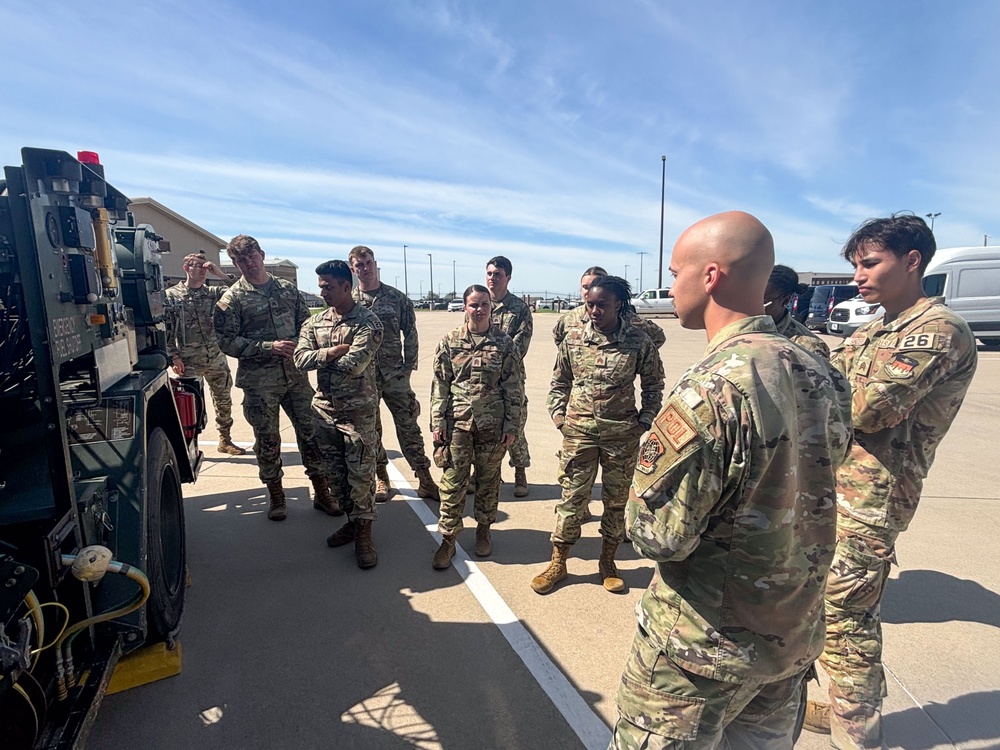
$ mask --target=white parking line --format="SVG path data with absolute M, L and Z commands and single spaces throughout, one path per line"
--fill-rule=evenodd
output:
M 486 613 L 497 626 L 514 651 L 588 750 L 605 750 L 610 743 L 611 733 L 608 727 L 586 702 L 564 674 L 552 661 L 527 630 L 485 576 L 457 543 L 453 565 Z M 437 517 L 417 495 L 412 486 L 390 461 L 388 467 L 390 479 L 436 542 L 440 543 L 441 538 L 437 530 Z

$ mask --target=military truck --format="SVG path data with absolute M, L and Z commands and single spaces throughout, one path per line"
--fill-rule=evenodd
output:
M 0 743 L 5 748 L 68 748 L 82 746 L 120 656 L 157 640 L 172 648 L 182 620 L 186 585 L 182 483 L 195 481 L 201 457 L 196 435 L 204 423 L 204 396 L 196 384 L 170 380 L 165 342 L 161 239 L 151 226 L 132 222 L 126 196 L 107 183 L 97 154 L 25 148 L 19 166 L 6 167 L 0 186 Z

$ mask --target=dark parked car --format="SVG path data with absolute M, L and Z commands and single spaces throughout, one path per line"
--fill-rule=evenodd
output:
M 815 286 L 808 286 L 805 291 L 793 297 L 791 304 L 790 311 L 793 317 L 800 323 L 804 324 L 809 314 L 809 304 L 815 290 Z
M 833 308 L 840 303 L 858 296 L 858 286 L 854 284 L 844 284 L 842 285 L 823 285 L 815 287 L 814 292 L 809 304 L 809 312 L 804 325 L 811 329 L 826 332 L 826 325 Z

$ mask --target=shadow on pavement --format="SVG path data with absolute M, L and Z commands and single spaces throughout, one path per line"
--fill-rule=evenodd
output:
M 326 548 L 324 537 L 344 521 L 314 511 L 304 495 L 289 502 L 289 519 L 278 524 L 265 520 L 266 496 L 262 488 L 187 499 L 188 561 L 192 579 L 182 633 L 183 669 L 181 675 L 107 698 L 90 737 L 90 748 L 321 748 L 580 748 L 579 740 L 492 622 L 482 622 L 484 616 L 466 589 L 443 593 L 462 582 L 456 571 L 434 571 L 429 563 L 435 545 L 403 502 L 380 506 L 374 536 L 380 559 L 376 569 L 358 570 L 352 547 Z M 592 707 L 600 697 L 584 693 L 584 698 Z
M 976 622 L 1000 628 L 1000 595 L 971 580 L 957 578 L 948 574 L 931 570 L 904 570 L 897 579 L 889 580 L 882 606 L 882 620 L 887 623 L 900 624 L 922 622 L 942 622 L 957 621 Z
M 914 707 L 886 715 L 883 719 L 886 737 L 891 738 L 893 746 L 900 746 L 912 750 L 929 750 L 941 746 L 945 736 L 957 746 L 967 743 L 976 743 L 975 747 L 985 750 L 1000 750 L 1000 741 L 987 745 L 977 744 L 983 740 L 1000 740 L 1000 691 L 963 694 L 943 704 L 932 703 L 923 707 Z M 929 737 L 923 731 L 927 725 L 922 714 L 926 711 L 939 727 L 948 727 L 948 735 Z

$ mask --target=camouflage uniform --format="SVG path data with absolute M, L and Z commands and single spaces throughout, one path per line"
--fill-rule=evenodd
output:
M 976 341 L 966 323 L 938 299 L 923 299 L 888 324 L 881 319 L 866 324 L 834 350 L 832 363 L 846 374 L 853 391 L 854 446 L 837 476 L 838 546 L 827 584 L 826 599 L 827 640 L 821 662 L 830 676 L 831 728 L 836 748 L 882 747 L 880 711 L 886 688 L 881 659 L 880 604 L 892 562 L 896 537 L 909 526 L 937 447 L 958 412 L 977 365 Z
M 302 327 L 294 354 L 295 365 L 302 371 L 317 370 L 318 389 L 312 403 L 317 423 L 317 434 L 332 495 L 351 519 L 375 519 L 375 463 L 377 440 L 375 416 L 379 408 L 374 360 L 383 339 L 383 326 L 378 317 L 360 304 L 341 317 L 332 307 L 309 318 Z M 325 349 L 347 343 L 351 348 L 346 354 L 329 362 Z
M 705 357 L 680 378 L 640 450 L 628 511 L 628 534 L 638 552 L 657 563 L 657 573 L 637 608 L 639 632 L 616 697 L 620 714 L 612 746 L 616 748 L 713 748 L 738 737 L 748 747 L 791 748 L 791 735 L 804 691 L 803 677 L 823 647 L 823 590 L 836 539 L 835 473 L 850 447 L 850 393 L 845 379 L 825 361 L 780 337 L 769 315 L 738 320 L 719 331 L 709 344 Z
M 786 310 L 782 318 L 776 324 L 777 331 L 798 345 L 819 356 L 830 359 L 830 347 L 812 331 L 798 321 Z
M 186 281 L 182 281 L 166 290 L 166 323 L 168 356 L 180 358 L 184 365 L 184 377 L 204 377 L 210 388 L 215 409 L 217 427 L 226 431 L 233 425 L 231 392 L 233 381 L 225 354 L 220 350 L 213 326 L 215 306 L 228 287 L 203 285 L 197 288 L 188 288 Z
M 554 340 L 557 347 L 559 346 L 569 330 L 576 326 L 583 326 L 589 320 L 585 303 L 576 307 L 560 315 L 558 320 L 552 331 Z M 630 310 L 623 313 L 623 319 L 628 323 L 638 328 L 648 336 L 656 349 L 662 348 L 666 341 L 665 330 L 651 320 L 643 317 L 637 313 Z
M 423 437 L 417 421 L 420 413 L 420 405 L 410 383 L 410 373 L 417 368 L 418 354 L 418 338 L 413 304 L 403 293 L 391 286 L 381 283 L 378 289 L 370 292 L 355 286 L 353 293 L 355 301 L 372 311 L 383 324 L 383 342 L 376 357 L 376 379 L 379 399 L 384 400 L 392 415 L 399 444 L 404 457 L 411 469 L 429 468 L 430 462 L 425 453 Z M 376 466 L 385 467 L 388 463 L 383 443 L 380 410 L 376 408 L 377 452 Z
M 501 462 L 505 451 L 502 441 L 503 434 L 515 434 L 517 425 L 523 423 L 520 416 L 523 401 L 522 368 L 520 355 L 510 337 L 491 326 L 477 344 L 464 323 L 443 338 L 435 351 L 431 403 L 431 431 L 439 430 L 448 436 L 447 458 L 450 464 L 445 466 L 440 486 L 441 491 L 439 530 L 442 535 L 453 535 L 462 529 L 466 486 L 469 480 L 471 465 L 475 466 L 476 485 L 475 500 L 475 518 L 479 524 L 493 524 L 498 506 Z
M 523 400 L 515 430 L 515 440 L 509 449 L 510 465 L 517 468 L 526 468 L 530 466 L 530 455 L 524 432 L 527 416 L 527 398 L 524 392 L 526 375 L 524 369 L 523 360 L 527 353 L 533 332 L 533 323 L 531 311 L 528 305 L 509 291 L 503 299 L 492 303 L 491 329 L 495 328 L 511 338 L 520 361 L 519 370 Z
M 638 328 L 624 321 L 608 336 L 588 322 L 570 327 L 558 349 L 547 406 L 554 423 L 563 435 L 560 464 L 561 501 L 556 506 L 557 521 L 551 542 L 573 544 L 579 539 L 583 512 L 589 502 L 599 463 L 603 470 L 601 495 L 604 508 L 601 524 L 601 537 L 616 545 L 624 539 L 624 512 L 635 467 L 639 439 L 646 428 L 651 425 L 662 403 L 664 374 L 657 351 L 647 335 Z M 636 409 L 634 383 L 637 376 L 641 380 L 641 410 Z
M 306 474 L 310 479 L 324 476 L 317 444 L 311 402 L 314 393 L 306 375 L 296 368 L 293 361 L 273 354 L 273 342 L 280 340 L 297 341 L 299 329 L 309 316 L 309 311 L 300 293 L 290 282 L 269 275 L 269 283 L 262 292 L 243 276 L 231 286 L 217 304 L 213 323 L 222 352 L 239 359 L 235 386 L 244 390 L 243 408 L 245 418 L 253 429 L 255 438 L 254 451 L 257 458 L 260 480 L 266 484 L 277 481 L 283 476 L 279 424 L 279 406 L 292 422 Z

